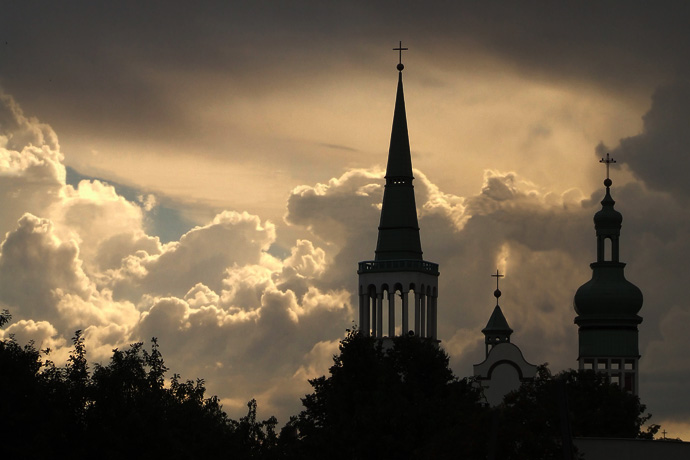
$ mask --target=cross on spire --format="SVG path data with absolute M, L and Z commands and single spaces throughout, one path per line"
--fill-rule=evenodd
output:
M 611 158 L 609 153 L 606 154 L 606 159 L 602 158 L 599 163 L 605 163 L 606 165 L 606 179 L 609 180 L 609 170 L 610 164 L 615 163 L 616 163 L 616 159 Z
M 499 282 L 500 278 L 504 277 L 505 275 L 500 274 L 498 269 L 497 268 L 496 274 L 492 274 L 491 277 L 495 277 L 496 279 L 497 286 L 495 291 L 494 292 L 494 296 L 496 297 L 497 301 L 497 306 L 498 304 L 498 299 L 501 295 L 501 291 L 499 289 Z
M 498 269 L 497 268 L 496 274 L 492 274 L 491 277 L 495 277 L 496 278 L 497 286 L 497 291 L 499 288 L 499 279 L 505 276 L 506 275 L 500 274 L 500 273 Z
M 392 49 L 399 51 L 399 65 L 398 63 L 397 68 L 400 72 L 401 71 L 404 69 L 404 65 L 402 63 L 402 51 L 404 50 L 408 50 L 408 48 L 404 48 L 402 47 L 402 43 L 400 40 L 399 45 L 399 46 L 400 47 Z

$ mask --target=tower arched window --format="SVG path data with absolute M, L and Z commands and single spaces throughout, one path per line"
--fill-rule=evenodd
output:
M 613 243 L 611 238 L 609 237 L 605 237 L 603 242 L 604 244 L 604 261 L 611 261 L 613 260 L 612 253 L 612 247 Z

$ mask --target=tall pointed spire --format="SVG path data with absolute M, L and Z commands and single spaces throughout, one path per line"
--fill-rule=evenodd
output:
M 438 264 L 423 261 L 414 193 L 412 167 L 402 80 L 403 65 L 401 59 L 403 48 L 401 42 L 399 47 L 393 49 L 400 52 L 398 83 L 389 151 L 375 260 L 359 261 L 359 328 L 364 335 L 384 338 L 384 323 L 389 337 L 400 335 L 413 335 L 437 340 L 437 310 Z M 400 296 L 400 310 L 396 313 L 396 295 Z M 408 301 L 414 309 L 412 313 L 408 311 Z M 415 293 L 411 299 L 409 293 Z
M 422 260 L 422 253 L 413 184 L 413 175 L 402 79 L 402 71 L 404 67 L 400 61 L 398 65 L 399 75 L 386 174 L 386 181 L 379 227 L 379 232 L 375 260 L 411 259 Z

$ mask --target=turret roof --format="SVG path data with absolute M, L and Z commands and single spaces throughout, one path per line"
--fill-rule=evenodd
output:
M 513 331 L 510 327 L 499 305 L 496 305 L 490 318 L 486 326 L 482 331 L 485 335 L 489 335 L 504 334 L 509 336 Z

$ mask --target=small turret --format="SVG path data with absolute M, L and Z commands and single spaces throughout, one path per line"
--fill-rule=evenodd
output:
M 505 395 L 512 391 L 517 390 L 522 383 L 533 379 L 536 374 L 536 366 L 526 361 L 520 349 L 509 340 L 513 331 L 510 327 L 498 303 L 501 293 L 499 289 L 499 279 L 504 276 L 497 270 L 495 275 L 490 275 L 496 278 L 496 289 L 494 293 L 496 300 L 496 305 L 486 327 L 482 331 L 485 336 L 486 356 L 484 361 L 473 366 L 475 376 L 482 389 L 484 397 L 489 405 L 495 406 L 501 403 Z
M 500 275 L 498 269 L 496 274 L 491 276 L 497 278 L 497 286 L 494 295 L 496 298 L 496 305 L 490 318 L 486 326 L 482 331 L 485 336 L 486 356 L 488 357 L 491 348 L 500 343 L 510 343 L 510 337 L 513 332 L 501 310 L 498 299 L 500 298 L 501 292 L 498 285 L 500 276 L 501 278 L 505 275 Z

